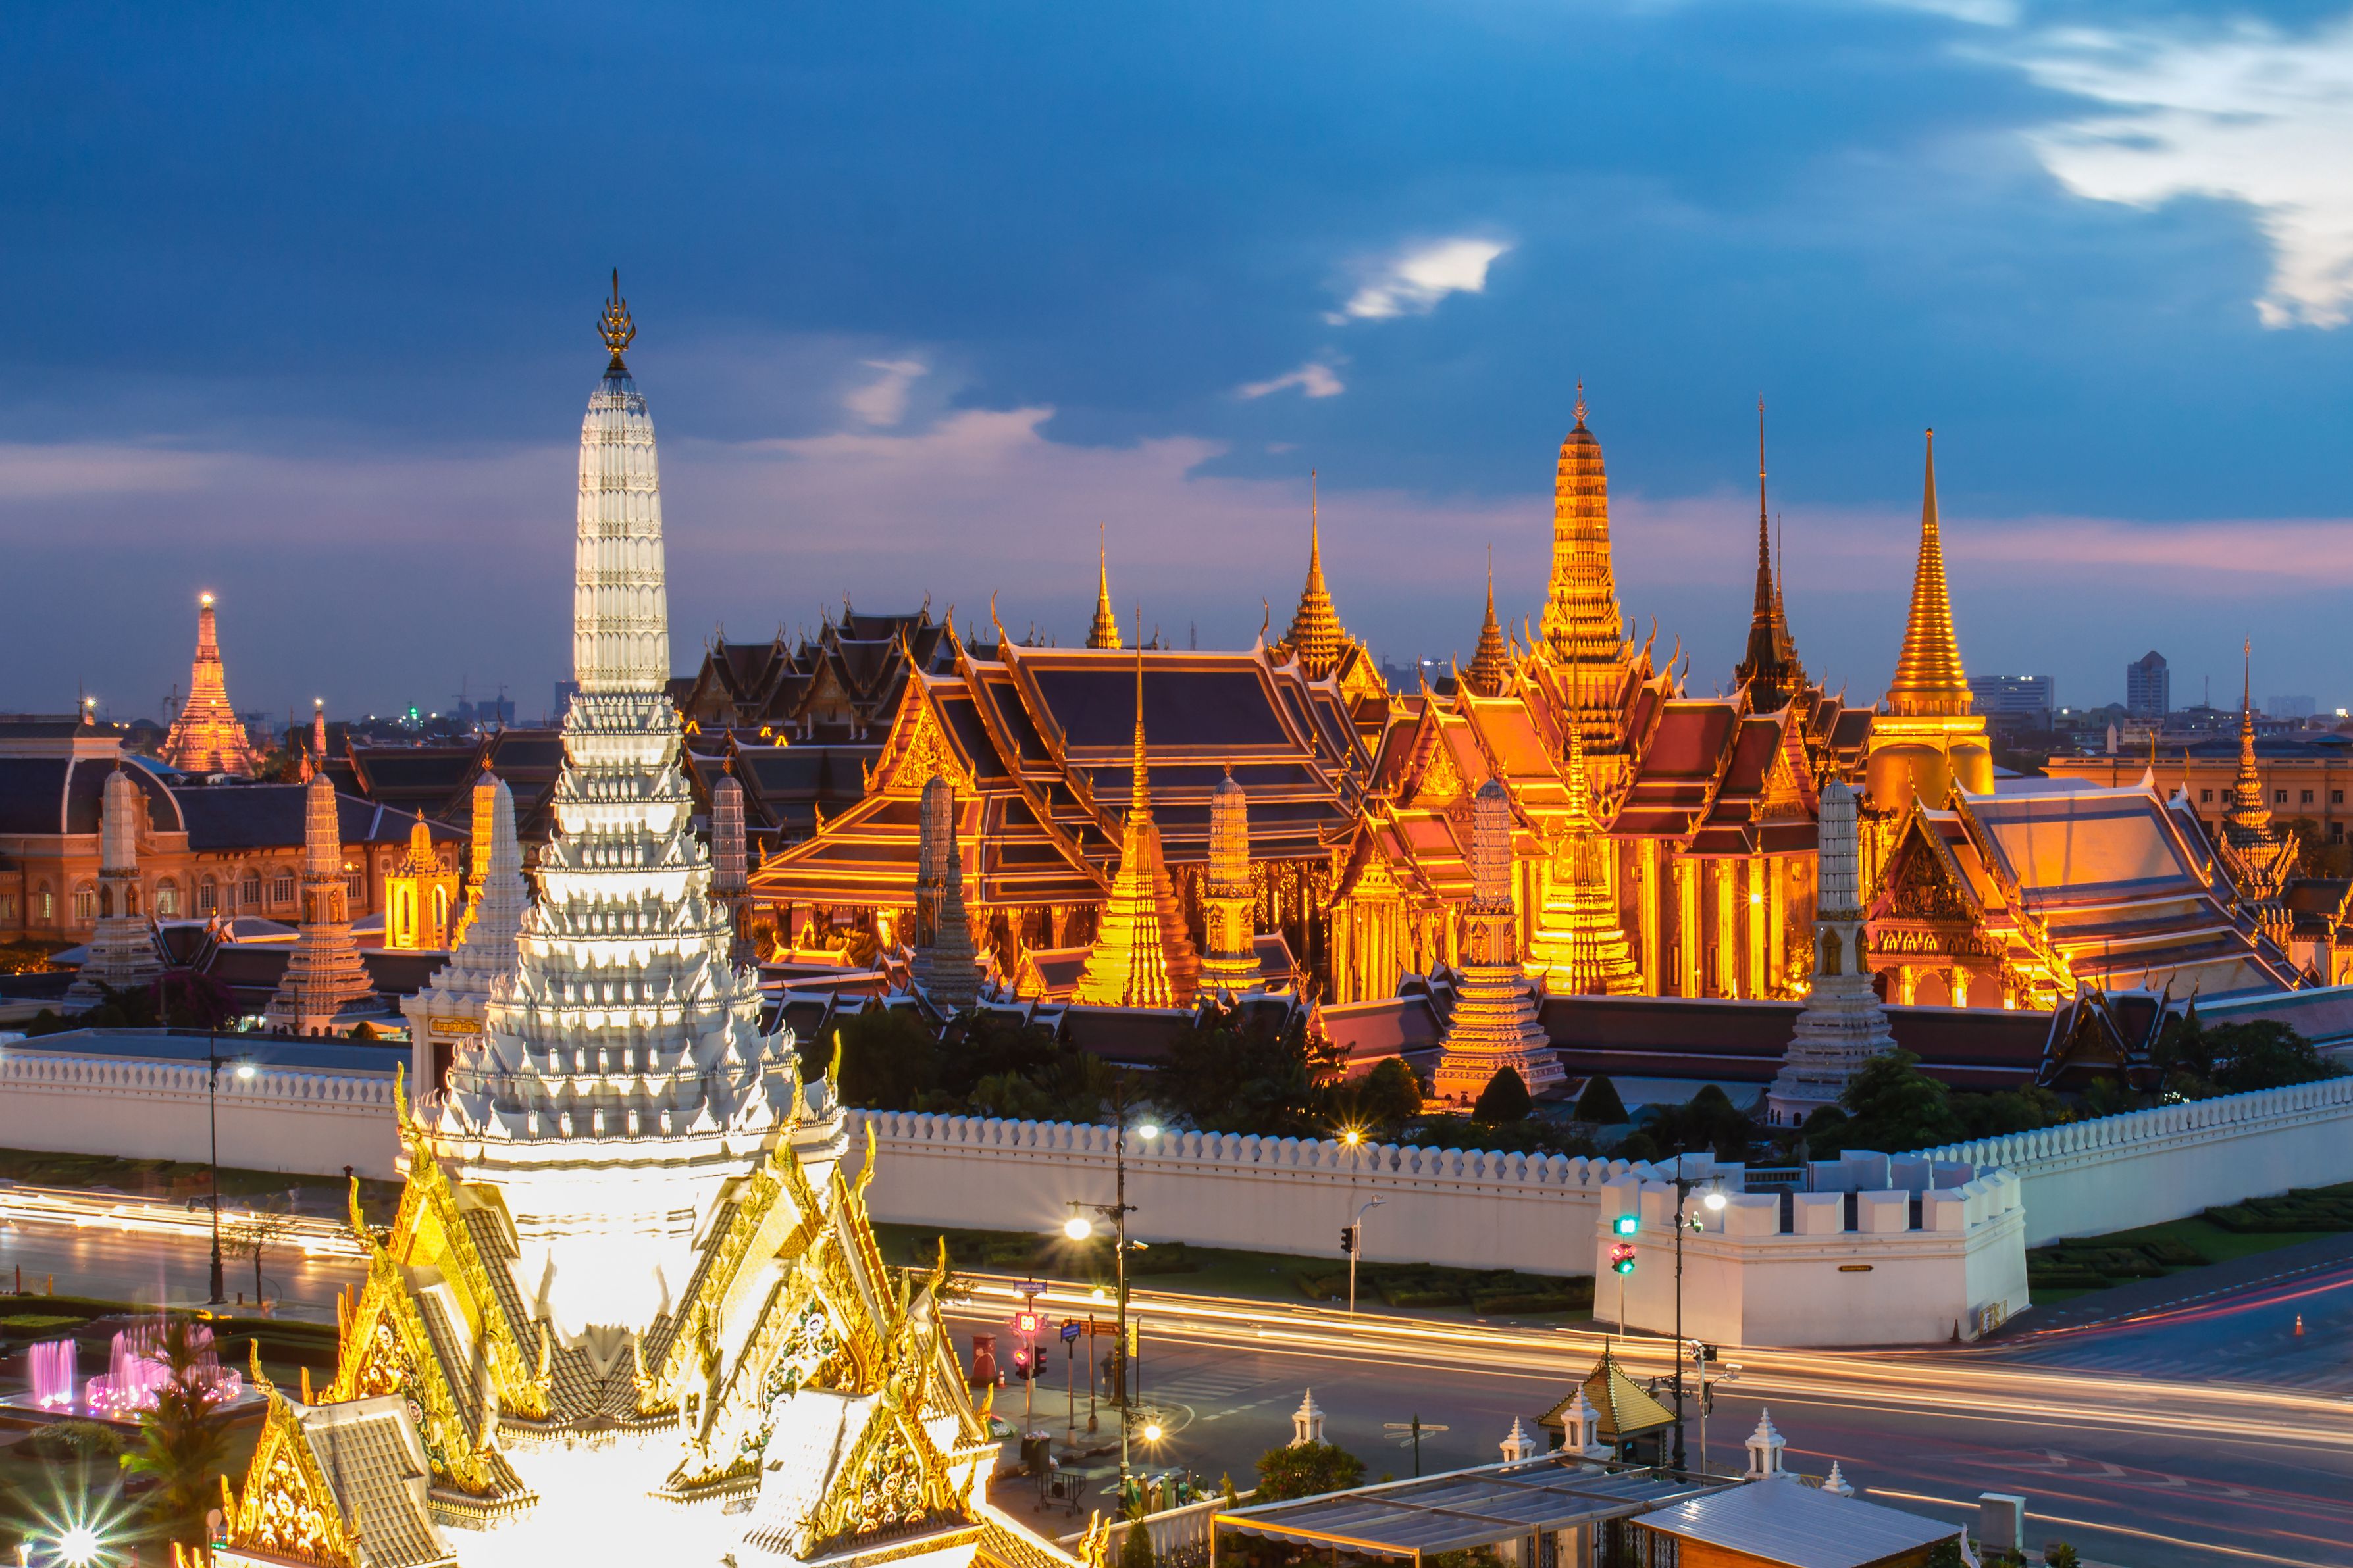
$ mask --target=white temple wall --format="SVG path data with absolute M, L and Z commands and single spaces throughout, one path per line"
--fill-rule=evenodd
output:
M 212 1157 L 205 1064 L 28 1049 L 14 1045 L 0 1048 L 0 1148 L 204 1163 Z M 347 1165 L 360 1175 L 394 1180 L 397 1147 L 391 1073 L 259 1068 L 248 1080 L 224 1064 L 217 1080 L 219 1161 L 227 1167 L 339 1178 Z
M 1847 1228 L 1847 1193 L 1835 1191 L 1796 1194 L 1790 1233 L 1780 1232 L 1780 1194 L 1731 1191 L 1722 1212 L 1691 1205 L 1701 1228 L 1683 1230 L 1682 1334 L 1718 1345 L 1845 1346 L 1973 1340 L 2028 1305 L 2018 1183 L 2005 1173 L 1991 1172 L 1959 1185 L 1923 1193 L 1919 1227 L 1911 1229 L 1912 1190 L 1897 1187 L 1857 1193 L 1853 1227 Z M 1609 1183 L 1596 1229 L 1597 1318 L 1669 1336 L 1677 1331 L 1675 1189 L 1672 1183 L 1629 1176 Z M 1608 1265 L 1611 1247 L 1630 1238 L 1637 1248 L 1633 1274 L 1619 1276 Z M 1640 1213 L 1641 1227 L 1630 1238 L 1618 1236 L 1609 1222 L 1630 1208 Z
M 2022 1185 L 2028 1247 L 2069 1237 L 2095 1236 L 2178 1218 L 2247 1198 L 2353 1180 L 2353 1077 L 2172 1105 L 2031 1132 L 1947 1145 L 1915 1156 L 2002 1167 L 2015 1173 Z
M 1553 1156 L 1440 1150 L 1196 1132 L 1166 1132 L 1151 1142 L 1130 1136 L 1126 1164 L 1131 1235 L 1141 1239 L 1327 1257 L 1343 1265 L 1338 1234 L 1372 1198 L 1385 1200 L 1364 1222 L 1364 1259 L 1572 1275 L 1588 1272 L 1602 1184 L 1630 1170 L 1647 1176 L 1648 1165 Z M 979 1229 L 1054 1231 L 1069 1217 L 1071 1201 L 1106 1205 L 1113 1200 L 1115 1174 L 1111 1128 L 887 1111 L 851 1111 L 853 1145 L 871 1127 L 880 1156 L 867 1202 L 876 1220 Z

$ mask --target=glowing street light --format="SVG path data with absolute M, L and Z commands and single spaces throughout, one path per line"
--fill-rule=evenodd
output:
M 77 1525 L 64 1531 L 58 1539 L 57 1545 L 60 1559 L 69 1568 L 86 1568 L 97 1560 L 102 1550 L 102 1542 L 95 1531 L 87 1525 Z
M 1093 1232 L 1093 1223 L 1082 1215 L 1072 1215 L 1062 1226 L 1063 1234 L 1071 1240 L 1082 1241 L 1090 1238 Z
M 1164 1433 L 1162 1426 L 1156 1422 L 1148 1422 L 1143 1426 L 1141 1435 L 1147 1443 L 1156 1444 L 1162 1439 Z
M 1704 1207 L 1712 1212 L 1722 1212 L 1727 1205 L 1727 1198 L 1721 1190 L 1715 1190 L 1706 1194 L 1702 1200 Z

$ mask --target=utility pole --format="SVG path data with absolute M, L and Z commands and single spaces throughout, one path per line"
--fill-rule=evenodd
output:
M 1127 1109 L 1124 1086 L 1113 1097 L 1115 1185 L 1113 1205 L 1104 1205 L 1071 1201 L 1072 1215 L 1063 1226 L 1064 1235 L 1073 1240 L 1083 1240 L 1094 1234 L 1094 1225 L 1081 1211 L 1090 1209 L 1113 1223 L 1115 1268 L 1115 1345 L 1113 1361 L 1119 1383 L 1113 1400 L 1119 1413 L 1121 1457 L 1119 1473 L 1121 1507 L 1125 1508 L 1130 1473 L 1130 1433 L 1132 1405 L 1128 1390 L 1129 1342 L 1129 1295 L 1125 1258 L 1130 1246 L 1125 1231 L 1126 1216 L 1136 1210 L 1124 1200 L 1124 1142 L 1127 1131 Z M 1156 1138 L 1160 1129 L 1151 1121 L 1138 1123 L 1135 1133 L 1147 1142 Z
M 1386 1199 L 1377 1197 L 1360 1207 L 1344 1237 L 1349 1259 L 1348 1313 L 1353 1316 L 1356 1310 L 1357 1264 L 1361 1250 L 1362 1226 L 1366 1214 L 1373 1207 L 1384 1205 Z

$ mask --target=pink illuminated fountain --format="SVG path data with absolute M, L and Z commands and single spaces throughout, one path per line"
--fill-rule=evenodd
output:
M 111 1344 L 109 1373 L 90 1379 L 86 1393 L 87 1407 L 95 1415 L 121 1415 L 154 1408 L 159 1393 L 172 1382 L 172 1372 L 163 1359 L 164 1321 L 152 1319 L 115 1333 Z M 236 1399 L 243 1389 L 240 1373 L 219 1366 L 210 1328 L 194 1323 L 190 1331 L 200 1353 L 189 1377 L 209 1404 L 225 1405 Z
M 59 1408 L 72 1405 L 78 1380 L 78 1344 L 71 1337 L 59 1340 L 35 1343 L 28 1350 L 29 1376 L 35 1404 L 44 1408 Z

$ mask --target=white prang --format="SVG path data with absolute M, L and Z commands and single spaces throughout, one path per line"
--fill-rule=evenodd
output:
M 692 830 L 679 717 L 666 691 L 670 662 L 655 434 L 643 398 L 617 354 L 591 400 L 583 426 L 575 563 L 575 671 L 579 689 L 565 721 L 565 763 L 551 798 L 557 828 L 539 864 L 540 898 L 522 921 L 514 984 L 489 1005 L 482 1033 L 459 1055 L 431 1126 L 454 1174 L 499 1186 L 518 1233 L 522 1288 L 571 1337 L 595 1326 L 641 1331 L 685 1289 L 698 1233 L 720 1188 L 790 1115 L 791 1036 L 761 1037 L 755 978 L 729 963 L 729 921 L 711 894 L 712 865 Z
M 1862 954 L 1863 931 L 1855 790 L 1835 779 L 1822 787 L 1820 813 L 1815 973 L 1782 1067 L 1768 1091 L 1768 1121 L 1777 1126 L 1800 1126 L 1813 1110 L 1838 1103 L 1847 1086 L 1872 1058 L 1896 1047 Z

